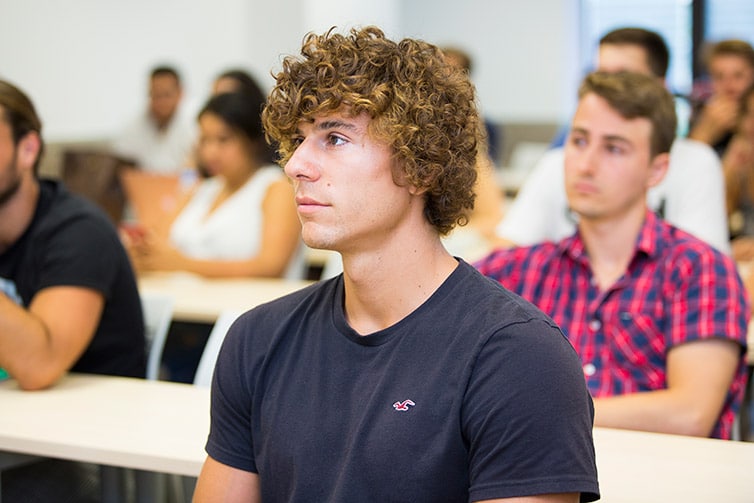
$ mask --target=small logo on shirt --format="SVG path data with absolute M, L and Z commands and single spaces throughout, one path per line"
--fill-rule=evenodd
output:
M 412 400 L 408 399 L 403 401 L 398 401 L 393 404 L 393 408 L 398 411 L 408 411 L 410 407 L 412 407 L 416 405 Z

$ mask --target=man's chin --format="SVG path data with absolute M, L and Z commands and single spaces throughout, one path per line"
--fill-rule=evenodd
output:
M 326 238 L 326 237 L 316 233 L 312 232 L 307 232 L 303 231 L 302 234 L 302 239 L 307 246 L 313 249 L 324 250 L 334 250 L 335 245 L 334 240 Z

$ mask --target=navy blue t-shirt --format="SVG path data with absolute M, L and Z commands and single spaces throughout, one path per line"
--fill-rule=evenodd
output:
M 317 501 L 340 502 L 366 501 L 459 502 L 537 494 L 581 492 L 583 501 L 593 501 L 598 492 L 592 433 L 593 409 L 577 355 L 555 324 L 535 307 L 462 262 L 428 300 L 396 325 L 363 337 L 350 328 L 344 316 L 342 276 L 320 283 L 247 312 L 231 328 L 219 355 L 212 387 L 212 423 L 206 452 L 220 463 L 259 474 L 263 501 Z

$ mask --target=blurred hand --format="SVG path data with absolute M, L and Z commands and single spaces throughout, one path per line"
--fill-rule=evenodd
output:
M 754 145 L 746 138 L 737 134 L 729 144 L 722 159 L 722 162 L 725 172 L 735 176 L 740 179 L 744 179 L 748 174 L 754 174 Z
M 714 144 L 719 140 L 728 132 L 734 129 L 737 124 L 739 105 L 737 101 L 723 96 L 714 96 L 705 104 L 699 116 L 696 120 L 693 128 L 689 135 L 692 138 L 710 144 Z
M 735 239 L 731 242 L 732 254 L 733 257 L 736 262 L 748 262 L 754 260 L 754 237 L 748 236 L 742 236 Z M 754 270 L 753 268 L 751 276 L 754 276 Z
M 154 271 L 173 271 L 181 268 L 181 262 L 185 258 L 170 243 L 168 239 L 154 232 L 142 228 L 136 229 L 122 228 L 120 234 L 125 247 L 134 268 L 137 272 Z

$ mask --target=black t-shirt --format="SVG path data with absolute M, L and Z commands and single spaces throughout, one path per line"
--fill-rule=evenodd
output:
M 596 500 L 598 489 L 592 433 L 593 408 L 577 355 L 554 323 L 531 304 L 484 277 L 463 261 L 430 299 L 395 325 L 363 337 L 350 328 L 344 316 L 342 276 L 323 282 L 247 312 L 231 327 L 219 355 L 212 386 L 212 418 L 207 453 L 220 463 L 259 474 L 263 501 L 364 501 L 460 502 L 547 493 L 582 492 L 582 501 Z
M 0 256 L 0 279 L 5 293 L 24 306 L 28 306 L 38 291 L 53 286 L 78 286 L 92 289 L 101 293 L 105 300 L 104 309 L 94 337 L 84 353 L 70 370 L 76 372 L 141 377 L 145 376 L 145 349 L 144 326 L 139 295 L 131 266 L 114 227 L 101 211 L 88 202 L 70 193 L 57 181 L 40 181 L 40 196 L 32 222 L 18 241 Z

